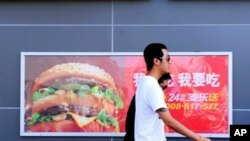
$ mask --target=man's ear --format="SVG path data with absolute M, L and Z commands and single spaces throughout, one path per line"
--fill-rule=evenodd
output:
M 160 60 L 156 58 L 154 58 L 153 62 L 155 63 L 153 64 L 159 65 L 160 64 Z

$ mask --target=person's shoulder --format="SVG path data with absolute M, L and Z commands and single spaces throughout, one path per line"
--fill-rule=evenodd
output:
M 156 81 L 157 83 L 156 79 L 151 76 L 147 76 L 149 75 L 145 76 L 141 79 L 141 80 L 147 83 L 149 82 L 153 82 Z
M 144 85 L 148 83 L 149 79 L 149 77 L 147 76 L 145 76 L 141 78 L 139 82 L 139 86 L 142 85 Z
M 151 86 L 156 85 L 158 85 L 158 82 L 154 77 L 150 76 L 145 76 L 144 79 L 144 83 L 146 83 L 146 84 Z
M 150 75 L 146 75 L 145 77 L 144 75 L 144 79 L 156 82 L 159 82 L 155 79 L 157 78 L 154 78 L 154 77 Z

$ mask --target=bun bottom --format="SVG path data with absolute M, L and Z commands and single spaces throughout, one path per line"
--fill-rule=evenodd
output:
M 34 125 L 27 128 L 27 131 L 34 132 L 115 132 L 115 128 L 110 126 L 111 127 L 105 127 L 103 126 L 99 123 L 95 121 L 90 123 L 82 128 L 78 127 L 76 123 L 72 120 L 60 120 L 62 121 L 57 121 L 42 123 L 38 123 Z

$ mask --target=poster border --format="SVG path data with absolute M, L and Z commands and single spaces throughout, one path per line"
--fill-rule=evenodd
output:
M 98 132 L 94 133 L 86 133 L 82 132 L 78 133 L 74 132 L 70 132 L 64 133 L 66 132 L 52 133 L 54 134 L 47 132 L 25 132 L 24 127 L 24 110 L 25 92 L 24 94 L 25 86 L 24 82 L 25 78 L 25 57 L 28 56 L 70 56 L 74 55 L 75 56 L 79 55 L 84 56 L 84 55 L 89 56 L 102 56 L 106 55 L 113 56 L 124 56 L 128 55 L 133 56 L 143 55 L 143 53 L 141 52 L 21 52 L 20 55 L 21 64 L 20 67 L 20 95 L 21 99 L 20 104 L 20 136 L 76 136 L 97 137 L 122 137 L 126 134 L 124 133 L 102 133 Z M 201 133 L 202 136 L 209 137 L 214 138 L 212 137 L 219 138 L 229 138 L 230 132 L 230 124 L 231 126 L 233 120 L 232 113 L 233 103 L 232 99 L 233 93 L 232 81 L 233 67 L 232 69 L 233 63 L 233 56 L 232 52 L 169 52 L 170 55 L 175 56 L 197 56 L 201 55 L 206 56 L 214 56 L 212 55 L 220 56 L 228 56 L 228 133 L 222 134 L 215 133 L 209 134 L 210 133 L 202 134 Z M 166 133 L 167 138 L 168 137 L 184 137 L 184 136 L 178 133 Z

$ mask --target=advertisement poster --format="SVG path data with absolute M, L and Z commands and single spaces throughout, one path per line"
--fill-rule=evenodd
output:
M 142 53 L 56 53 L 48 52 L 44 53 L 34 52 L 21 52 L 21 79 L 20 132 L 21 136 L 124 136 L 125 132 L 125 121 L 129 105 L 140 79 L 147 73 Z M 229 126 L 232 122 L 232 54 L 229 52 L 202 52 L 198 53 L 192 52 L 188 53 L 180 52 L 176 53 L 170 53 L 171 57 L 170 64 L 170 71 L 172 78 L 169 82 L 169 87 L 164 91 L 165 95 L 165 100 L 169 110 L 176 119 L 192 130 L 205 136 L 214 137 L 229 137 Z M 180 137 L 181 135 L 166 127 L 166 136 L 173 137 Z

